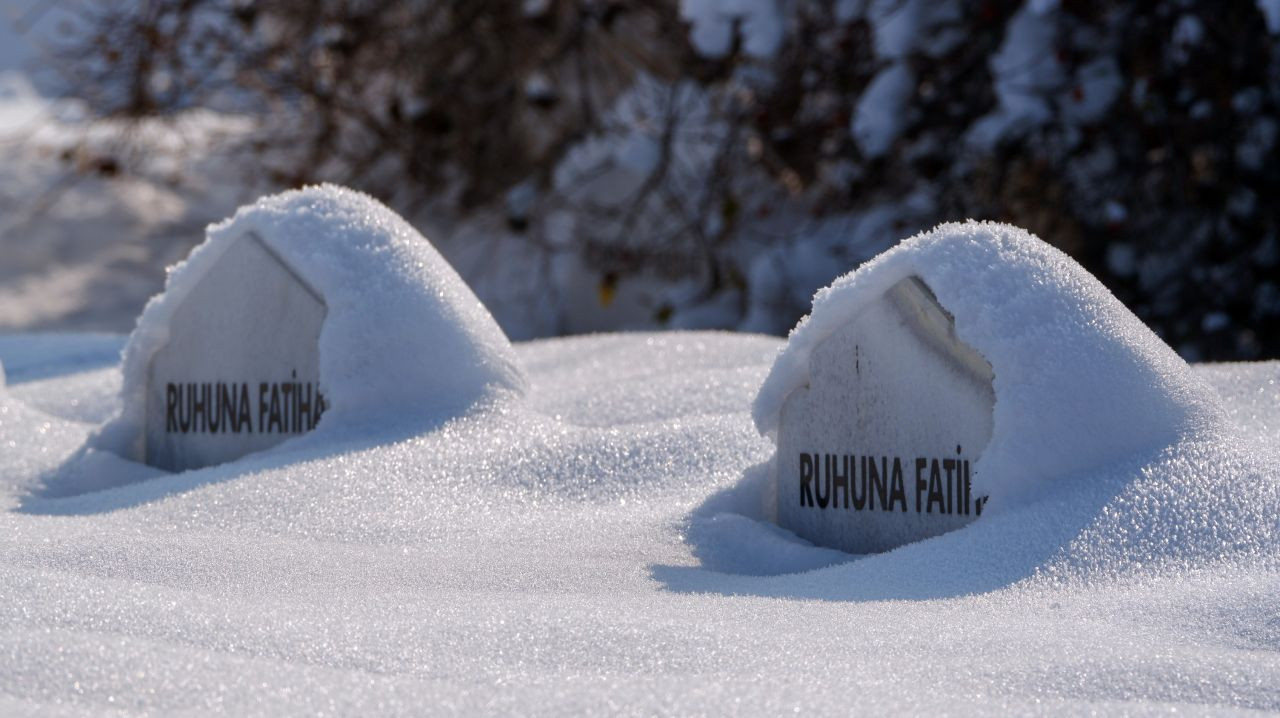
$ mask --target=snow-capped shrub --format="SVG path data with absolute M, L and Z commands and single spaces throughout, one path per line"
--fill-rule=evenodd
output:
M 101 114 L 152 115 L 201 106 L 255 115 L 260 129 L 245 135 L 254 172 L 284 186 L 330 179 L 368 190 L 424 223 L 464 268 L 463 273 L 513 337 L 624 327 L 735 327 L 781 332 L 803 315 L 812 291 L 906 235 L 942 220 L 995 219 L 1026 227 L 1079 260 L 1186 357 L 1244 358 L 1280 352 L 1280 290 L 1272 277 L 1280 258 L 1276 145 L 1280 107 L 1280 52 L 1272 3 L 962 0 L 803 0 L 570 0 L 454 4 L 425 0 L 361 3 L 158 0 L 94 10 L 64 48 L 82 92 Z

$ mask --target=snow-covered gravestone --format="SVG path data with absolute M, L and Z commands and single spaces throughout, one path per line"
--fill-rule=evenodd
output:
M 814 542 L 854 553 L 879 552 L 955 529 L 1042 494 L 1051 482 L 1070 482 L 1117 461 L 1144 456 L 1222 418 L 1211 389 L 1201 383 L 1183 361 L 1092 276 L 1064 253 L 1015 226 L 986 222 L 945 224 L 906 240 L 817 293 L 811 314 L 793 331 L 762 386 L 752 409 L 757 429 L 778 442 L 772 466 L 775 483 L 764 508 L 779 524 Z
M 319 338 L 326 311 L 324 297 L 251 231 L 234 239 L 174 309 L 168 324 L 168 340 L 151 357 L 146 390 L 145 463 L 169 470 L 185 470 L 224 462 L 268 447 L 314 428 L 326 409 L 319 373 Z
M 100 431 L 90 446 L 173 472 L 224 463 L 315 431 L 341 436 L 345 425 L 433 424 L 464 412 L 483 399 L 523 394 L 525 382 L 507 338 L 469 288 L 425 238 L 395 213 L 368 196 L 339 187 L 321 186 L 269 196 L 239 210 L 233 218 L 209 228 L 207 240 L 171 271 L 164 292 L 150 301 L 124 350 L 122 412 Z
M 983 499 L 972 491 L 973 464 L 991 438 L 994 401 L 991 366 L 980 354 L 957 338 L 952 317 L 918 276 L 899 280 L 819 344 L 810 355 L 810 382 L 792 391 L 783 404 L 777 433 L 778 523 L 815 543 L 857 553 L 877 552 L 964 526 L 981 512 Z

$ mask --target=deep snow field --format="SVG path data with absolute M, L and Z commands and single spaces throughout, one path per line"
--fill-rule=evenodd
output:
M 734 713 L 924 711 L 994 713 L 1070 710 L 1138 713 L 1235 708 L 1280 709 L 1280 563 L 1277 559 L 1274 468 L 1264 492 L 1167 471 L 1103 485 L 1084 476 L 1079 485 L 934 539 L 864 559 L 799 544 L 769 524 L 752 520 L 752 469 L 773 451 L 752 425 L 749 407 L 782 341 L 714 332 L 581 337 L 515 345 L 530 386 L 522 402 L 494 402 L 438 427 L 368 426 L 335 443 L 295 441 L 223 466 L 154 478 L 107 491 L 57 497 L 56 470 L 118 406 L 122 337 L 105 335 L 13 335 L 0 338 L 8 388 L 0 392 L 0 613 L 0 714 L 212 711 L 238 713 Z M 1195 367 L 1222 396 L 1239 430 L 1240 461 L 1273 467 L 1280 414 L 1280 362 Z M 1241 493 L 1261 505 L 1209 518 L 1239 525 L 1173 525 L 1164 516 L 1187 521 L 1158 485 L 1173 475 L 1194 496 Z M 1140 561 L 1168 555 L 1168 544 L 1202 532 L 1221 532 L 1223 544 L 1147 568 Z M 1135 562 L 1107 562 L 1119 540 Z
M 0 334 L 0 715 L 119 712 L 277 714 L 827 713 L 1222 712 L 1280 706 L 1280 362 L 1189 367 L 1064 254 L 1006 224 L 954 224 L 911 238 L 825 289 L 789 340 L 729 333 L 610 334 L 510 344 L 457 274 L 413 228 L 368 196 L 322 186 L 263 199 L 216 226 L 144 311 L 133 334 Z M 808 352 L 828 333 L 903 276 L 919 276 L 955 314 L 955 332 L 991 361 L 995 433 L 976 465 L 975 490 L 992 492 L 984 514 L 965 528 L 876 555 L 856 556 L 810 545 L 770 521 L 773 412 L 783 395 L 806 380 Z M 128 460 L 140 417 L 136 396 L 178 304 L 247 230 L 314 284 L 330 308 L 318 341 L 321 378 L 332 404 L 314 431 L 261 452 L 203 469 L 170 474 Z
M 1203 555 L 1164 572 L 1053 578 L 1053 569 L 1090 553 L 1090 532 L 1105 531 L 1109 513 L 1137 510 L 1123 492 L 1060 532 L 1053 501 L 1027 509 L 1048 537 L 997 514 L 979 538 L 977 526 L 865 560 L 796 545 L 765 524 L 726 514 L 691 536 L 689 514 L 771 453 L 752 427 L 747 408 L 781 341 L 764 337 L 692 333 L 603 336 L 534 342 L 515 347 L 533 385 L 524 406 L 490 408 L 416 437 L 353 437 L 343 447 L 285 447 L 220 467 L 153 479 L 121 489 L 58 499 L 39 498 L 38 476 L 61 463 L 113 409 L 121 380 L 116 358 L 123 338 L 108 336 L 9 336 L 0 345 L 10 387 L 0 398 L 4 514 L 0 553 L 3 713 L 215 709 L 242 712 L 721 712 L 940 710 L 963 713 L 1092 708 L 1162 712 L 1173 706 L 1280 709 L 1280 583 L 1275 550 L 1221 558 Z M 1273 443 L 1280 420 L 1280 363 L 1197 368 L 1228 399 L 1245 434 Z M 810 573 L 776 576 L 729 575 L 702 568 L 699 552 L 736 555 L 739 570 L 774 573 L 787 567 L 842 562 Z M 974 566 L 936 580 L 920 569 L 940 560 Z

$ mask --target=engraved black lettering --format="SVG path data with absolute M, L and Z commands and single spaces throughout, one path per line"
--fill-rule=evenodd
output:
M 253 433 L 253 427 L 249 396 L 249 385 L 243 382 L 240 387 L 239 412 L 234 431 L 239 434 L 242 431 L 249 433 Z
M 917 457 L 915 461 L 915 483 L 916 491 L 915 512 L 919 514 L 922 510 L 922 498 L 927 489 L 927 481 L 922 475 L 924 470 L 928 465 L 928 459 L 923 457 Z
M 945 501 L 942 488 L 940 465 L 939 459 L 932 459 L 930 466 L 930 473 L 926 513 L 932 513 L 935 502 L 937 502 L 939 513 L 943 513 L 945 506 Z
M 971 512 L 971 486 L 970 465 L 968 460 L 963 460 L 963 467 L 964 476 L 963 483 L 963 500 L 964 514 L 968 516 Z
M 199 386 L 199 398 L 194 411 L 195 415 L 192 424 L 193 431 L 204 432 L 208 432 L 208 423 L 209 411 L 211 407 L 211 395 L 209 383 L 202 382 Z
M 907 512 L 907 503 L 901 462 L 898 457 L 893 458 L 891 481 L 891 495 L 889 504 L 886 510 L 892 510 L 893 506 L 900 502 L 902 512 Z
M 238 413 L 238 395 L 236 391 L 236 384 L 229 384 L 223 383 L 221 391 L 223 396 L 223 408 L 225 412 L 222 423 L 224 432 L 235 431 Z
M 280 388 L 282 407 L 282 432 L 287 433 L 292 433 L 296 431 L 294 421 L 292 421 L 293 413 L 293 393 L 294 385 L 291 383 L 283 383 Z
M 814 472 L 813 457 L 807 453 L 800 453 L 800 506 L 814 506 L 814 501 L 811 488 Z
M 851 456 L 847 455 L 833 457 L 832 465 L 833 471 L 832 482 L 832 491 L 831 504 L 833 508 L 839 508 L 839 490 L 844 489 L 844 508 L 848 509 L 850 504 L 849 487 Z M 836 469 L 843 464 L 843 473 Z
M 815 483 L 815 491 L 818 508 L 825 509 L 830 502 L 831 488 L 831 475 L 832 455 L 828 454 L 823 454 L 823 468 L 822 475 Z M 825 485 L 825 493 L 823 489 Z
M 946 480 L 945 491 L 945 509 L 944 513 L 950 514 L 954 513 L 954 506 L 952 497 L 954 478 L 954 473 L 956 466 L 955 460 L 951 459 L 944 459 L 942 463 L 945 473 Z
M 180 408 L 178 413 L 179 421 L 179 426 L 181 433 L 187 433 L 191 430 L 192 424 L 192 417 L 191 413 L 193 404 L 195 399 L 195 385 L 191 383 L 185 383 L 186 395 L 186 400 Z
M 850 456 L 850 471 L 855 472 L 850 478 L 850 492 L 852 496 L 852 509 L 862 511 L 867 503 L 868 491 L 866 470 L 867 456 Z M 861 466 L 861 472 L 856 472 L 860 460 Z
M 888 496 L 887 491 L 887 483 L 888 477 L 883 475 L 878 471 L 876 466 L 875 457 L 867 457 L 867 465 L 870 469 L 869 474 L 869 482 L 874 493 L 869 492 L 867 510 L 873 510 L 875 507 L 875 499 L 878 497 L 882 509 L 886 508 Z
M 259 407 L 257 429 L 259 433 L 268 433 L 267 417 L 269 410 L 269 402 L 268 404 L 270 384 L 263 382 L 259 384 L 259 392 L 258 403 Z
M 177 387 L 172 383 L 166 383 L 166 432 L 175 432 L 178 428 L 178 423 L 176 415 L 179 393 Z
M 225 385 L 220 382 L 216 382 L 210 385 L 210 397 L 211 401 L 208 413 L 208 431 L 216 434 L 223 425 L 221 419 L 225 404 L 220 400 L 225 393 Z
M 304 423 L 307 431 L 314 427 L 314 419 L 311 412 L 313 390 L 311 383 L 306 383 L 300 386 L 306 391 L 299 391 L 299 406 L 300 422 Z
M 279 384 L 273 382 L 270 386 L 270 398 L 267 429 L 268 433 L 273 430 L 277 433 L 283 433 L 283 428 L 281 412 L 280 391 Z

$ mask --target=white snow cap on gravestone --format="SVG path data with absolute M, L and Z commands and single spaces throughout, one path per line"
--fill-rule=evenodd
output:
M 150 300 L 124 350 L 122 414 L 102 430 L 97 445 L 143 461 L 149 391 L 155 413 L 156 389 L 148 386 L 163 360 L 167 372 L 184 361 L 165 357 L 172 339 L 209 374 L 264 366 L 272 352 L 295 354 L 299 363 L 310 364 L 325 398 L 324 426 L 337 427 L 348 421 L 452 416 L 488 397 L 523 394 L 526 384 L 509 342 L 487 310 L 435 248 L 406 221 L 373 198 L 345 188 L 325 185 L 269 196 L 239 210 L 234 217 L 208 228 L 206 241 L 170 271 L 164 292 Z M 205 377 L 187 381 L 274 381 L 274 377 Z M 214 340 L 209 342 L 180 327 L 195 323 Z M 227 360 L 204 361 L 202 352 L 226 354 Z M 257 414 L 257 383 L 252 383 L 253 414 Z M 262 347 L 240 345 L 251 340 L 264 342 Z M 296 335 L 281 343 L 277 335 Z M 263 288 L 264 281 L 280 287 Z
M 816 293 L 811 314 L 794 329 L 758 394 L 752 413 L 761 433 L 778 438 L 780 417 L 790 396 L 818 379 L 813 366 L 824 342 L 861 317 L 875 314 L 877 304 L 914 277 L 954 321 L 955 344 L 975 351 L 990 368 L 973 370 L 974 384 L 988 383 L 989 440 L 981 451 L 973 468 L 973 494 L 991 496 L 991 510 L 1010 504 L 1036 486 L 1140 453 L 1165 447 L 1191 432 L 1223 419 L 1213 391 L 1192 374 L 1187 364 L 1127 309 L 1105 287 L 1067 255 L 1021 229 L 995 222 L 946 223 L 907 240 Z M 981 417 L 981 399 L 972 399 L 973 415 Z M 778 501 L 791 500 L 792 489 L 787 486 Z M 910 371 L 911 360 L 893 371 Z M 928 412 L 927 404 L 910 410 Z

